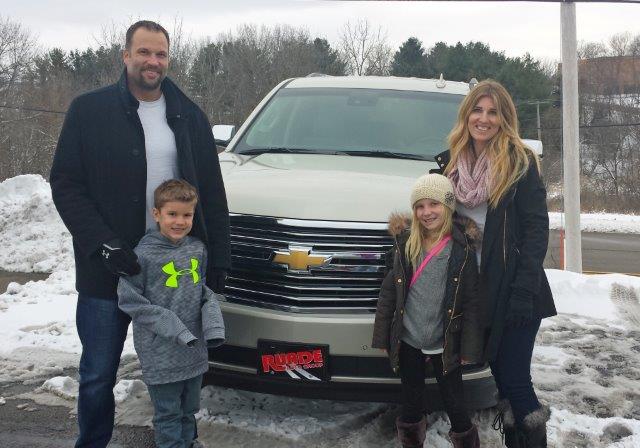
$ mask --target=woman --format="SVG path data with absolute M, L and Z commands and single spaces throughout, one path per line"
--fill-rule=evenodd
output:
M 490 364 L 499 394 L 497 429 L 503 430 L 507 447 L 546 447 L 546 423 L 549 418 L 549 409 L 539 403 L 531 383 L 530 369 L 533 346 L 542 319 L 556 314 L 553 298 L 543 267 L 548 241 L 548 218 L 545 189 L 541 179 L 538 159 L 519 137 L 516 111 L 511 97 L 502 85 L 492 80 L 484 80 L 467 95 L 460 108 L 457 122 L 449 137 L 450 150 L 435 157 L 440 169 L 452 180 L 457 201 L 456 212 L 475 221 L 483 235 L 476 241 L 480 270 L 480 289 L 485 305 L 485 322 L 489 333 L 485 355 Z

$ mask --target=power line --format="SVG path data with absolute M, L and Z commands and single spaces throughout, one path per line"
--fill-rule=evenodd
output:
M 67 113 L 66 112 L 54 110 L 44 109 L 40 108 L 24 107 L 1 105 L 0 104 L 0 108 L 4 109 L 8 109 L 24 111 L 35 112 L 41 112 L 59 114 L 65 115 Z
M 598 128 L 621 127 L 627 127 L 640 126 L 640 121 L 635 123 L 621 123 L 596 125 L 579 125 L 579 128 L 583 129 L 594 128 Z M 539 129 L 546 130 L 561 130 L 563 127 L 542 127 Z

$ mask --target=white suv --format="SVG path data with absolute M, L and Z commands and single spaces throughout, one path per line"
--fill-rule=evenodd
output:
M 272 90 L 255 109 L 219 156 L 230 208 L 232 265 L 222 306 L 227 330 L 227 345 L 210 352 L 211 369 L 207 379 L 219 384 L 260 391 L 312 397 L 368 400 L 397 400 L 399 381 L 383 352 L 370 347 L 377 296 L 385 271 L 385 255 L 393 244 L 386 227 L 391 211 L 410 211 L 409 194 L 415 179 L 436 166 L 432 157 L 446 148 L 446 137 L 455 122 L 458 106 L 471 87 L 465 83 L 426 79 L 386 77 L 341 77 L 317 76 L 285 80 Z M 494 382 L 487 366 L 465 367 L 464 378 L 470 407 L 479 408 L 493 405 Z M 436 390 L 434 377 L 428 377 L 427 384 Z

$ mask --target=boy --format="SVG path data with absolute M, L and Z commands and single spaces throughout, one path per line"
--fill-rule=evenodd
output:
M 147 385 L 154 408 L 153 421 L 157 448 L 190 447 L 195 431 L 195 414 L 199 409 L 202 376 L 208 369 L 207 346 L 214 347 L 224 343 L 224 326 L 218 302 L 218 295 L 205 286 L 204 272 L 207 265 L 207 253 L 204 244 L 196 238 L 188 235 L 192 227 L 197 195 L 195 188 L 185 181 L 176 179 L 163 182 L 154 192 L 153 216 L 158 225 L 158 230 L 149 230 L 135 249 L 141 268 L 141 274 L 120 278 L 118 286 L 119 307 L 132 317 L 134 345 L 140 361 L 144 381 Z

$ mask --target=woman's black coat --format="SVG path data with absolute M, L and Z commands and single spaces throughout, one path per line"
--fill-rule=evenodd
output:
M 549 231 L 549 222 L 546 201 L 546 191 L 532 155 L 527 173 L 507 192 L 496 208 L 488 207 L 485 224 L 481 256 L 481 269 L 480 290 L 485 300 L 485 318 L 490 330 L 485 356 L 490 361 L 495 359 L 506 323 L 511 302 L 531 303 L 533 319 L 540 319 L 557 314 L 550 287 L 543 268 L 543 262 L 547 251 Z M 436 156 L 436 161 L 442 173 L 450 160 L 449 150 Z

